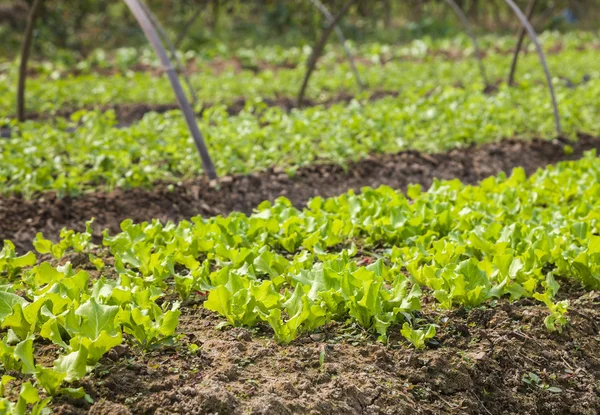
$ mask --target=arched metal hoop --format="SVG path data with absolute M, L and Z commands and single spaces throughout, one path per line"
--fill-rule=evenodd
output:
M 217 174 L 205 144 L 204 139 L 197 125 L 194 112 L 186 96 L 180 83 L 175 70 L 169 59 L 162 43 L 148 15 L 138 0 L 123 0 L 133 14 L 148 40 L 154 49 L 168 77 L 180 108 L 183 114 L 200 156 L 205 170 L 210 179 L 217 179 Z M 25 105 L 24 101 L 27 66 L 32 40 L 32 35 L 38 10 L 43 0 L 35 0 L 29 15 L 22 48 L 17 95 L 17 116 L 20 122 L 25 120 Z
M 318 60 L 323 51 L 323 50 L 328 39 L 335 27 L 344 16 L 348 12 L 350 8 L 357 0 L 349 0 L 337 15 L 329 23 L 318 42 L 317 42 L 307 63 L 307 70 L 304 77 L 302 85 L 297 98 L 297 105 L 300 107 L 304 99 L 305 94 L 310 78 Z
M 486 87 L 489 85 L 485 67 L 483 63 L 483 55 L 478 43 L 477 38 L 475 34 L 472 29 L 467 17 L 461 8 L 457 4 L 454 0 L 445 0 L 446 2 L 452 9 L 458 17 L 465 29 L 473 44 L 478 62 L 479 68 L 480 73 L 483 81 Z
M 29 58 L 36 18 L 43 0 L 35 0 L 30 10 L 28 17 L 23 43 L 22 42 L 21 55 L 19 69 L 19 76 L 17 90 L 17 117 L 20 122 L 25 121 L 25 91 L 27 70 L 28 60 Z
M 504 0 L 514 12 L 524 28 L 535 45 L 537 53 L 544 71 L 549 90 L 551 97 L 555 122 L 555 125 L 558 136 L 562 135 L 559 111 L 555 93 L 552 82 L 552 78 L 546 62 L 545 55 L 538 40 L 537 36 L 527 17 L 523 13 L 519 7 L 515 4 L 513 0 Z
M 158 35 L 148 16 L 138 0 L 124 0 L 143 30 L 146 37 L 154 48 L 169 79 L 176 96 L 177 101 L 183 113 L 203 163 L 204 168 L 210 179 L 217 179 L 217 174 L 205 144 L 204 139 L 197 125 L 194 112 L 186 97 L 184 92 L 178 79 L 177 74 L 169 59 Z
M 341 44 L 354 76 L 359 87 L 362 91 L 365 85 L 356 66 L 353 55 L 347 45 L 347 41 L 343 32 L 339 26 L 339 21 L 320 0 L 309 0 L 320 12 L 325 18 L 328 24 L 333 27 Z M 201 7 L 194 14 L 191 19 L 187 22 L 176 43 L 177 47 L 181 44 L 187 34 L 188 29 L 199 16 L 201 11 Z M 312 57 L 312 55 L 307 65 L 310 69 L 306 72 L 309 80 L 314 68 L 310 64 Z M 299 100 L 302 100 L 307 86 L 306 84 L 299 95 L 303 95 Z M 326 42 L 331 32 L 326 29 L 327 34 L 324 38 Z M 319 57 L 320 56 L 316 56 L 315 65 Z M 208 2 L 205 0 L 205 4 Z M 160 29 L 160 26 L 156 26 Z
M 339 40 L 344 50 L 345 54 L 353 73 L 357 83 L 360 89 L 364 89 L 364 83 L 363 83 L 357 68 L 352 54 L 350 50 L 347 45 L 346 39 L 342 30 L 339 25 L 340 24 L 335 24 L 334 29 Z M 334 21 L 335 18 L 330 12 L 325 5 L 318 0 L 310 0 L 313 5 L 319 10 L 330 24 Z
M 208 2 L 208 0 L 204 0 L 203 5 L 199 7 L 194 13 L 190 19 L 185 23 L 182 30 L 178 36 L 177 41 L 176 39 L 175 45 L 176 49 L 179 49 L 189 30 L 198 18 L 202 12 L 204 7 Z
M 175 46 L 162 26 L 156 17 L 152 12 L 148 6 L 141 0 L 140 3 L 152 23 L 153 24 L 171 52 L 171 59 L 173 59 L 178 67 L 179 73 L 183 78 L 187 86 L 191 96 L 192 103 L 195 104 L 197 103 L 197 95 L 195 89 L 194 89 L 186 72 L 185 67 L 179 58 L 176 47 Z
M 526 31 L 524 27 L 521 27 L 519 31 L 517 43 L 515 49 L 507 82 L 510 87 L 514 84 L 514 79 L 516 72 L 519 54 L 521 50 Z M 526 15 L 527 19 L 531 22 L 532 16 L 536 6 L 537 0 L 530 0 L 527 8 Z

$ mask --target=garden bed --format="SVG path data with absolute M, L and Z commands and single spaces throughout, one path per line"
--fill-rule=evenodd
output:
M 600 293 L 566 289 L 562 296 L 571 300 L 571 324 L 563 334 L 548 333 L 542 322 L 548 311 L 543 305 L 528 299 L 511 304 L 504 300 L 469 310 L 462 308 L 447 312 L 437 312 L 432 308 L 423 310 L 422 318 L 440 325 L 435 344 L 422 351 L 413 350 L 399 334 L 400 327 L 390 328 L 390 343 L 386 345 L 376 342 L 360 328 L 331 324 L 320 333 L 305 336 L 286 346 L 277 345 L 268 330 L 236 328 L 221 331 L 215 328 L 223 320 L 202 308 L 186 307 L 178 331 L 181 335 L 178 346 L 143 354 L 139 350 L 123 346 L 111 353 L 82 384 L 96 402 L 91 406 L 83 401 L 56 400 L 53 405 L 58 414 L 221 414 L 495 414 L 566 414 L 592 415 L 600 412 L 600 361 L 597 351 L 600 344 Z M 200 348 L 194 352 L 189 351 L 192 344 Z
M 0 240 L 11 239 L 20 251 L 31 250 L 31 242 L 37 232 L 43 232 L 47 238 L 56 239 L 62 227 L 83 231 L 85 221 L 95 217 L 94 227 L 97 237 L 105 227 L 113 232 L 118 231 L 120 222 L 129 218 L 136 222 L 147 221 L 154 219 L 178 221 L 200 214 L 206 216 L 225 215 L 233 211 L 249 213 L 264 200 L 272 201 L 280 196 L 286 196 L 296 207 L 301 207 L 311 198 L 317 196 L 336 196 L 350 189 L 360 190 L 364 186 L 376 187 L 384 185 L 403 190 L 410 184 L 420 184 L 425 188 L 429 187 L 434 179 L 458 179 L 466 183 L 474 183 L 502 171 L 509 172 L 520 165 L 528 174 L 543 166 L 563 160 L 579 158 L 585 150 L 600 149 L 600 139 L 581 134 L 579 140 L 571 144 L 574 153 L 566 155 L 562 143 L 536 139 L 530 141 L 510 140 L 453 150 L 447 153 L 427 154 L 409 151 L 391 155 L 374 155 L 364 160 L 349 165 L 346 169 L 334 164 L 314 165 L 298 169 L 292 177 L 280 168 L 253 174 L 226 176 L 213 183 L 204 177 L 178 184 L 157 182 L 152 189 L 118 189 L 112 192 L 95 192 L 76 197 L 60 197 L 50 191 L 30 200 L 14 196 L 0 197 Z

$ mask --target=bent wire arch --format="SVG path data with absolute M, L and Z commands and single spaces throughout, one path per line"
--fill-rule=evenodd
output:
M 480 74 L 487 89 L 489 85 L 488 80 L 484 64 L 483 63 L 483 55 L 478 43 L 477 38 L 475 34 L 472 29 L 467 17 L 463 11 L 454 0 L 444 0 L 452 9 L 458 17 L 460 21 L 471 40 L 473 44 L 478 62 Z
M 507 82 L 510 87 L 514 84 L 514 79 L 516 71 L 519 54 L 521 50 L 526 31 L 524 27 L 521 27 L 518 36 L 517 45 L 516 45 Z M 526 16 L 530 23 L 536 6 L 537 0 L 530 0 L 526 12 Z
M 348 0 L 339 13 L 331 20 L 315 46 L 307 63 L 307 70 L 304 77 L 301 88 L 298 94 L 297 101 L 297 106 L 300 107 L 304 99 L 304 96 L 311 76 L 315 68 L 317 62 L 333 29 L 348 11 L 350 8 L 357 0 Z
M 184 25 L 182 30 L 178 36 L 175 45 L 176 49 L 179 49 L 189 30 L 203 11 L 203 7 L 207 4 L 209 0 L 204 0 L 203 4 L 196 10 L 192 16 Z
M 28 17 L 23 41 L 21 49 L 21 53 L 19 67 L 19 74 L 17 90 L 17 119 L 22 123 L 25 119 L 25 101 L 24 97 L 25 93 L 26 79 L 27 66 L 31 48 L 34 27 L 36 18 L 43 0 L 35 0 L 30 10 Z
M 189 91 L 192 100 L 192 104 L 197 104 L 197 96 L 196 92 L 191 83 L 189 78 L 186 73 L 185 68 L 177 53 L 177 49 L 162 26 L 157 18 L 148 6 L 144 2 L 143 0 L 139 0 L 140 4 L 149 18 L 150 20 L 157 30 L 159 35 L 161 36 L 169 49 L 171 53 L 171 57 L 175 62 L 178 68 L 180 74 L 184 79 Z
M 123 0 L 127 5 L 135 17 L 158 56 L 173 88 L 177 101 L 184 115 L 187 124 L 201 158 L 205 170 L 211 179 L 217 179 L 216 171 L 205 144 L 203 136 L 198 127 L 193 109 L 187 99 L 178 78 L 177 74 L 168 57 L 160 39 L 149 17 L 145 12 L 143 7 L 138 0 Z
M 319 11 L 325 18 L 328 24 L 332 24 L 333 22 L 334 29 L 343 49 L 357 83 L 360 89 L 364 89 L 365 85 L 360 76 L 360 74 L 356 66 L 354 58 L 350 50 L 347 45 L 347 41 L 345 36 L 337 21 L 336 22 L 335 17 L 323 3 L 319 0 L 309 0 Z M 187 34 L 187 30 L 192 23 L 197 19 L 202 9 L 200 8 L 185 25 L 184 29 L 176 41 L 177 48 L 181 43 Z M 156 26 L 160 29 L 160 26 Z M 207 0 L 205 0 L 206 4 Z
M 544 54 L 534 29 L 525 15 L 513 0 L 504 0 L 513 11 L 527 32 L 530 38 L 535 45 L 538 56 L 542 65 L 551 97 L 555 122 L 555 126 L 558 136 L 562 135 L 559 110 L 554 89 L 552 82 L 552 78 Z
M 341 44 L 351 68 L 357 83 L 360 89 L 364 89 L 364 84 L 361 78 L 355 63 L 354 58 L 350 50 L 347 45 L 347 41 L 343 32 L 339 25 L 336 22 L 334 29 L 339 40 Z M 321 12 L 326 19 L 328 23 L 333 22 L 335 18 L 323 3 L 319 0 L 310 0 L 313 5 Z
M 131 11 L 160 60 L 164 70 L 167 74 L 178 103 L 193 138 L 205 171 L 210 179 L 217 179 L 215 168 L 196 121 L 194 112 L 185 94 L 174 68 L 154 27 L 150 18 L 138 0 L 123 0 Z M 43 0 L 35 0 L 29 15 L 22 48 L 17 93 L 17 117 L 20 122 L 25 121 L 25 105 L 24 100 L 27 65 L 31 47 L 33 30 L 38 11 Z

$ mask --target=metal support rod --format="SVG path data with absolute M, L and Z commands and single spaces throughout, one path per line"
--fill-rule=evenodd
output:
M 513 0 L 504 0 L 514 12 L 521 23 L 528 33 L 536 48 L 537 53 L 541 62 L 545 75 L 551 97 L 556 128 L 558 136 L 562 135 L 558 105 L 552 82 L 552 78 L 546 62 L 545 55 L 538 40 L 536 33 L 529 21 L 518 6 L 514 2 Z
M 133 14 L 148 40 L 155 50 L 168 77 L 175 94 L 179 106 L 184 114 L 186 122 L 193 138 L 203 163 L 204 169 L 207 173 L 210 179 L 216 179 L 217 175 L 213 164 L 207 149 L 202 135 L 198 127 L 193 110 L 189 103 L 178 79 L 177 74 L 170 61 L 159 37 L 149 18 L 138 0 L 123 0 L 127 5 Z
M 311 75 L 315 68 L 318 59 L 321 54 L 328 39 L 334 28 L 356 1 L 357 0 L 349 0 L 342 9 L 327 26 L 321 37 L 315 46 L 307 64 L 307 70 L 300 90 L 297 99 L 297 105 L 301 106 Z
M 178 68 L 179 72 L 183 78 L 187 86 L 191 96 L 193 105 L 197 103 L 197 95 L 191 83 L 189 78 L 186 73 L 185 67 L 179 58 L 176 47 L 175 46 L 170 39 L 168 35 L 156 17 L 147 5 L 141 0 L 140 3 L 150 20 L 157 30 L 169 49 L 171 53 L 171 57 L 175 62 Z
M 204 0 L 201 5 L 194 13 L 190 19 L 186 22 L 175 43 L 176 49 L 179 49 L 189 30 L 193 24 L 195 22 L 202 12 L 204 7 L 207 5 L 209 0 Z
M 454 0 L 445 0 L 446 2 L 452 9 L 458 17 L 465 29 L 473 44 L 478 62 L 480 74 L 486 87 L 489 85 L 485 67 L 483 63 L 483 56 L 477 40 L 477 38 L 471 27 L 471 26 L 467 17 L 463 11 Z
M 343 48 L 348 61 L 355 78 L 358 85 L 361 90 L 364 88 L 364 83 L 363 83 L 357 68 L 352 54 L 350 50 L 347 45 L 346 39 L 342 30 L 339 25 L 340 24 L 335 24 L 334 29 L 339 40 Z M 329 24 L 336 19 L 330 12 L 325 5 L 318 0 L 310 0 L 313 5 L 323 14 Z
M 519 31 L 517 44 L 515 49 L 507 82 L 510 87 L 514 84 L 514 80 L 519 54 L 521 50 L 526 31 L 524 27 L 521 27 Z M 530 0 L 526 12 L 526 17 L 530 22 L 536 5 L 537 0 Z
M 19 68 L 19 74 L 17 90 L 17 117 L 20 122 L 25 121 L 25 91 L 27 72 L 27 67 L 29 58 L 36 18 L 43 0 L 35 0 L 31 8 L 29 13 L 21 50 L 21 54 Z

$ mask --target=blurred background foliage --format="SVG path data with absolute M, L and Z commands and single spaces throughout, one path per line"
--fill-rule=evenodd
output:
M 249 47 L 258 44 L 300 45 L 313 42 L 323 26 L 323 18 L 309 0 L 145 0 L 174 40 L 180 39 L 181 49 L 197 49 L 203 47 L 217 47 L 221 44 Z M 34 46 L 36 55 L 57 57 L 63 50 L 86 56 L 96 48 L 108 49 L 126 46 L 138 46 L 145 43 L 143 35 L 124 2 L 93 0 L 45 0 L 36 26 Z M 341 24 L 348 39 L 397 43 L 424 36 L 438 37 L 452 35 L 463 30 L 458 21 L 444 0 L 358 0 Z M 600 0 L 539 0 L 533 22 L 537 30 L 598 29 Z M 478 32 L 514 32 L 519 23 L 503 0 L 456 0 Z M 33 0 L 0 0 L 0 54 L 9 59 L 17 55 L 28 12 Z M 346 0 L 322 0 L 332 12 L 341 9 Z M 524 10 L 529 0 L 517 0 Z

